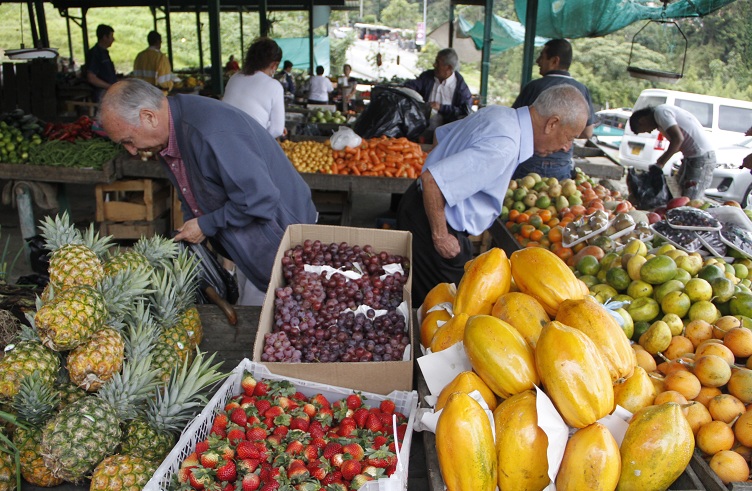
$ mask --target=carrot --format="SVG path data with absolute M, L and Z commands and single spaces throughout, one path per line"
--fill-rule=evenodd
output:
M 356 148 L 351 147 L 347 146 L 344 148 L 344 152 L 347 153 L 356 153 Z
M 394 173 L 390 170 L 385 170 L 383 174 L 384 176 L 389 177 L 394 177 Z
M 360 160 L 361 156 L 361 150 L 358 148 L 355 152 L 354 160 Z
M 361 175 L 360 171 L 357 168 L 353 167 L 352 169 L 352 173 L 355 175 Z
M 385 170 L 386 166 L 383 164 L 378 164 L 380 165 L 373 166 L 371 169 L 371 171 L 376 172 Z

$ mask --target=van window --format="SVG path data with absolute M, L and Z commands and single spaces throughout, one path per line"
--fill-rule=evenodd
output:
M 744 133 L 748 128 L 752 127 L 752 109 L 723 105 L 719 105 L 719 116 L 718 127 L 722 130 Z
M 667 99 L 665 96 L 640 96 L 637 101 L 635 105 L 634 110 L 642 109 L 648 107 L 654 107 L 666 103 Z
M 712 103 L 706 103 L 677 98 L 675 102 L 676 106 L 686 110 L 694 115 L 699 121 L 704 128 L 712 128 L 713 107 Z

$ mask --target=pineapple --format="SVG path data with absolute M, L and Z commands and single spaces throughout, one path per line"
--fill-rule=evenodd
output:
M 184 310 L 179 316 L 179 322 L 186 330 L 188 332 L 192 350 L 199 346 L 203 338 L 203 329 L 199 313 L 195 305 L 192 305 Z
M 91 477 L 90 491 L 141 491 L 157 468 L 157 464 L 139 456 L 131 455 L 121 455 L 117 454 L 105 458 L 95 469 Z
M 92 223 L 85 234 L 77 230 L 70 221 L 67 212 L 54 218 L 46 217 L 40 226 L 45 242 L 45 247 L 51 251 L 49 271 L 50 280 L 57 288 L 64 289 L 74 286 L 81 285 L 93 286 L 103 278 L 104 274 L 101 258 L 111 245 L 111 237 L 100 238 L 98 233 L 94 233 L 94 227 Z
M 22 380 L 35 372 L 39 372 L 41 378 L 47 381 L 48 386 L 53 384 L 60 367 L 60 359 L 58 354 L 50 350 L 43 345 L 32 328 L 22 325 L 19 335 L 19 342 L 6 348 L 5 355 L 0 361 L 0 396 L 7 398 L 13 398 L 18 392 Z
M 13 459 L 13 455 L 0 448 L 0 491 L 12 491 L 21 488 L 17 483 L 16 474 L 16 468 Z
M 71 482 L 80 482 L 106 457 L 115 452 L 122 436 L 121 424 L 143 414 L 145 401 L 155 390 L 157 382 L 156 371 L 150 368 L 152 357 L 148 356 L 140 360 L 130 361 L 124 365 L 122 372 L 114 375 L 96 394 L 85 397 L 67 406 L 48 422 L 43 431 L 42 450 L 45 465 L 51 470 L 55 476 Z
M 156 235 L 150 238 L 143 237 L 135 243 L 132 249 L 124 252 L 112 255 L 104 264 L 104 272 L 108 275 L 113 275 L 119 271 L 128 268 L 135 270 L 141 268 L 150 274 L 155 269 L 163 269 L 168 266 L 173 259 L 177 256 L 178 250 L 178 245 L 172 239 Z
M 56 389 L 46 384 L 37 371 L 36 372 L 23 380 L 19 392 L 14 398 L 13 407 L 17 414 L 17 418 L 24 426 L 17 426 L 13 437 L 13 441 L 19 451 L 19 458 L 22 476 L 31 484 L 44 487 L 56 486 L 62 483 L 62 479 L 53 476 L 51 472 L 44 464 L 41 454 L 42 429 L 45 423 L 54 413 L 59 401 L 59 394 Z
M 208 401 L 201 391 L 225 377 L 218 369 L 221 363 L 213 365 L 214 355 L 206 359 L 199 351 L 191 365 L 185 361 L 180 370 L 173 371 L 169 381 L 163 390 L 157 390 L 156 397 L 148 401 L 145 415 L 135 419 L 128 424 L 121 450 L 123 454 L 140 456 L 157 463 L 164 459 L 176 442 L 176 438 L 188 423 L 202 408 Z
M 68 354 L 67 365 L 71 381 L 88 392 L 96 391 L 108 380 L 121 369 L 124 361 L 124 339 L 118 330 L 109 327 L 105 327 L 97 332 L 85 343 L 77 347 Z
M 107 323 L 111 325 L 121 321 L 135 299 L 147 292 L 146 287 L 149 283 L 149 278 L 143 276 L 142 272 L 126 270 L 112 277 L 104 277 L 95 287 L 87 286 L 74 286 L 55 294 L 53 299 L 38 310 L 35 317 L 35 322 L 43 343 L 50 348 L 57 351 L 71 350 L 86 342 Z

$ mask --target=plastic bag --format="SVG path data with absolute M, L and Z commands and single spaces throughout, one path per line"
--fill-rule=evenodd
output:
M 430 112 L 429 106 L 417 100 L 398 88 L 377 86 L 373 88 L 371 102 L 357 119 L 354 125 L 354 131 L 363 138 L 368 139 L 384 135 L 392 138 L 406 137 L 410 140 L 416 142 L 428 126 L 428 119 Z
M 343 150 L 347 147 L 356 148 L 360 146 L 362 142 L 362 138 L 355 133 L 350 127 L 340 126 L 338 130 L 334 132 L 330 140 L 330 145 L 333 150 Z
M 661 168 L 655 165 L 650 165 L 648 171 L 642 171 L 629 168 L 627 178 L 627 183 L 631 200 L 638 210 L 651 210 L 657 207 L 665 205 L 672 199 L 672 196 Z
M 200 260 L 199 269 L 199 287 L 197 293 L 197 303 L 205 304 L 212 303 L 205 293 L 206 288 L 210 286 L 215 290 L 220 297 L 226 299 L 230 304 L 234 304 L 238 298 L 238 289 L 235 277 L 222 266 L 214 253 L 207 248 L 203 243 L 199 244 L 194 244 L 179 240 L 178 244 L 181 251 L 185 249 Z

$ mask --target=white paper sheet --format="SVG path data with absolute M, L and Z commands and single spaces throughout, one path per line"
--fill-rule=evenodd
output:
M 548 460 L 548 474 L 551 480 L 550 484 L 545 489 L 548 491 L 555 491 L 555 479 L 562 461 L 564 452 L 569 436 L 569 428 L 563 420 L 550 399 L 541 389 L 536 386 L 536 407 L 538 415 L 538 425 L 546 434 L 548 438 L 547 458 Z
M 418 358 L 418 363 L 425 379 L 431 395 L 438 395 L 444 387 L 452 381 L 460 372 L 472 370 L 472 367 L 465 353 L 463 343 L 460 342 L 450 347 L 437 353 L 432 353 Z

